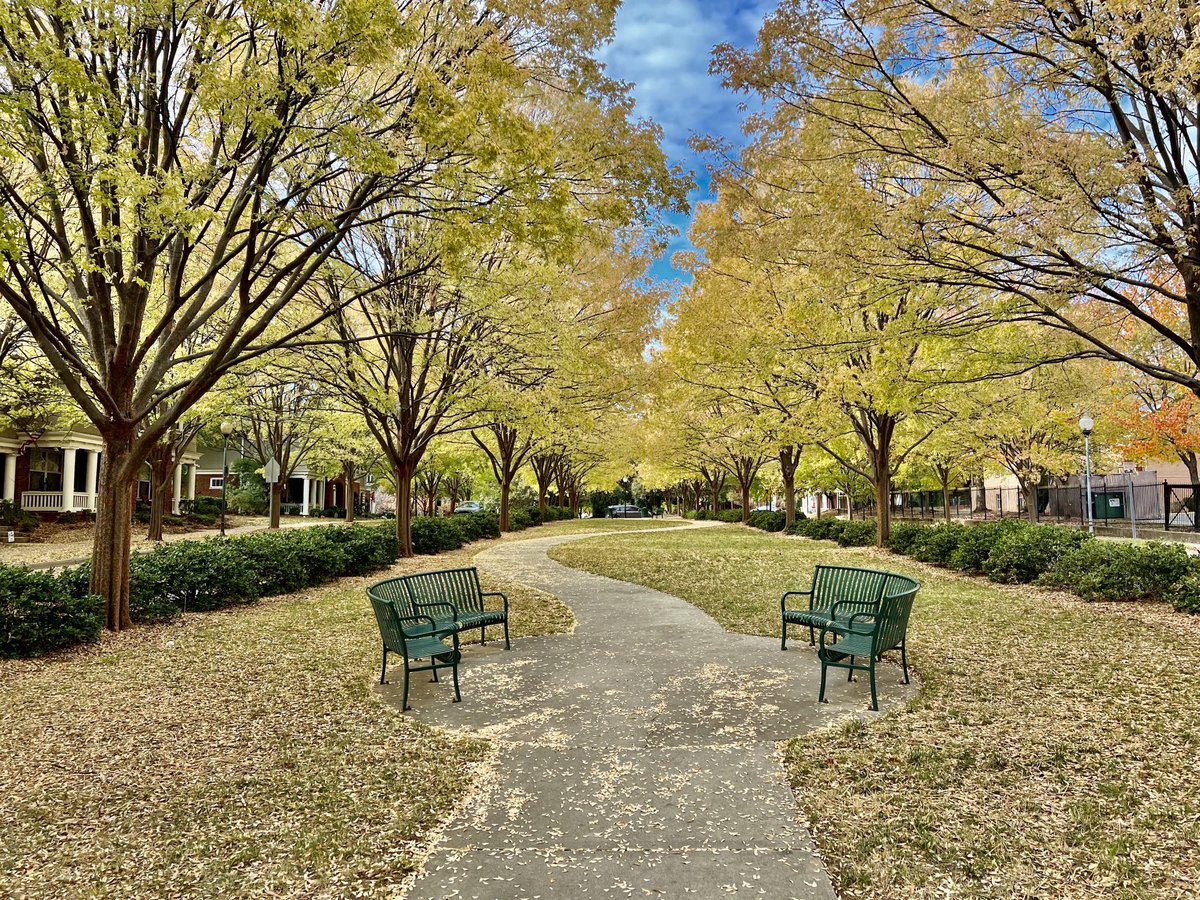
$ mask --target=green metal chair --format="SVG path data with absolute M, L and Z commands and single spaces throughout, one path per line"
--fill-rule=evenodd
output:
M 851 681 L 855 671 L 866 671 L 869 676 L 871 695 L 871 709 L 877 711 L 876 664 L 884 652 L 900 649 L 905 684 L 909 683 L 906 653 L 906 632 L 913 604 L 920 585 L 916 580 L 891 572 L 885 593 L 876 611 L 860 611 L 854 601 L 834 604 L 829 621 L 821 628 L 817 653 L 821 662 L 821 676 L 819 702 L 825 702 L 827 672 L 830 667 L 846 669 Z
M 408 700 L 411 672 L 432 671 L 433 681 L 438 681 L 438 669 L 451 668 L 456 703 L 461 701 L 457 668 L 461 658 L 457 632 L 451 631 L 448 635 L 439 633 L 433 620 L 425 615 L 403 615 L 394 603 L 373 595 L 370 598 L 382 636 L 383 656 L 380 683 L 387 684 L 386 677 L 389 652 L 399 655 L 404 661 L 404 677 L 402 711 L 410 710 Z M 413 660 L 429 659 L 426 665 L 413 665 Z M 444 642 L 445 637 L 451 637 L 452 645 L 448 647 Z

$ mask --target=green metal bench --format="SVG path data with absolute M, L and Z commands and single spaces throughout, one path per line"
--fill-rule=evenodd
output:
M 837 602 L 833 605 L 829 621 L 821 628 L 818 644 L 818 655 L 822 664 L 819 702 L 825 702 L 827 671 L 831 666 L 848 670 L 848 680 L 852 680 L 855 670 L 869 673 L 872 710 L 878 710 L 875 670 L 877 662 L 885 652 L 900 649 L 905 684 L 909 683 L 906 654 L 906 632 L 914 600 L 920 586 L 917 580 L 889 572 L 888 580 L 876 610 L 860 610 L 858 601 Z
M 383 656 L 380 683 L 387 684 L 386 677 L 389 652 L 399 655 L 404 661 L 404 678 L 402 710 L 409 710 L 408 698 L 411 672 L 431 671 L 434 682 L 438 681 L 438 669 L 451 668 L 456 703 L 461 701 L 458 674 L 458 664 L 461 658 L 457 633 L 439 634 L 432 619 L 423 615 L 403 615 L 394 603 L 376 596 L 370 596 L 382 638 Z M 428 665 L 414 666 L 413 660 L 429 659 Z M 453 644 L 447 647 L 443 640 L 448 636 Z
M 790 591 L 782 595 L 780 603 L 782 623 L 781 650 L 787 650 L 788 625 L 797 625 L 809 628 L 809 645 L 815 645 L 815 630 L 822 628 L 833 618 L 832 611 L 835 604 L 844 604 L 843 608 L 847 616 L 856 612 L 875 611 L 891 573 L 868 569 L 840 566 L 816 565 L 811 588 L 803 591 Z M 787 608 L 788 597 L 808 597 L 807 608 Z
M 395 603 L 404 615 L 424 616 L 432 620 L 431 631 L 441 635 L 462 632 L 479 628 L 481 643 L 486 643 L 486 627 L 503 625 L 506 649 L 511 649 L 509 634 L 509 600 L 502 592 L 482 592 L 476 567 L 466 567 L 406 575 L 378 582 L 368 589 L 368 595 Z M 486 598 L 499 598 L 503 607 L 489 609 L 485 603 Z

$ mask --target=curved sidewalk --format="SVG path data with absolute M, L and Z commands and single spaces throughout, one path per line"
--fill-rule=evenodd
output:
M 573 607 L 579 624 L 574 634 L 520 639 L 508 653 L 499 645 L 467 648 L 461 673 L 463 702 L 452 705 L 449 684 L 432 685 L 419 678 L 411 700 L 414 718 L 432 724 L 481 732 L 499 741 L 497 766 L 480 793 L 448 827 L 409 896 L 427 898 L 717 897 L 830 898 L 835 896 L 784 778 L 775 743 L 852 716 L 870 717 L 867 683 L 832 682 L 829 705 L 816 703 L 820 667 L 803 640 L 782 654 L 776 639 L 729 634 L 698 608 L 667 594 L 567 568 L 546 557 L 548 548 L 591 536 L 570 535 L 508 543 L 477 556 L 479 567 L 559 596 Z M 885 710 L 916 690 L 901 685 L 889 666 L 880 677 L 880 707 Z M 379 687 L 386 701 L 399 705 L 399 685 Z

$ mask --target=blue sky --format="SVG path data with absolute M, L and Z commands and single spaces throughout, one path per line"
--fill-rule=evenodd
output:
M 747 98 L 722 89 L 719 77 L 707 74 L 713 46 L 726 40 L 741 46 L 752 44 L 764 15 L 776 5 L 774 0 L 624 0 L 618 14 L 614 40 L 602 55 L 611 76 L 633 83 L 638 115 L 654 119 L 664 130 L 664 148 L 671 160 L 694 172 L 698 186 L 691 200 L 708 198 L 705 161 L 690 150 L 687 143 L 693 134 L 719 135 L 740 144 L 742 140 L 739 104 Z M 673 218 L 680 231 L 667 255 L 654 266 L 653 275 L 663 279 L 682 277 L 670 264 L 670 254 L 690 246 L 686 239 L 687 215 Z

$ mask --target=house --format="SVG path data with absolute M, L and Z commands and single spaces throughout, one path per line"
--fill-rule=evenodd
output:
M 37 435 L 24 435 L 11 431 L 0 431 L 0 499 L 15 502 L 25 510 L 40 514 L 86 511 L 95 512 L 103 442 L 97 430 L 88 426 L 78 426 L 70 429 L 50 429 Z M 201 454 L 193 445 L 183 453 L 175 468 L 169 491 L 171 511 L 178 514 L 180 500 L 196 497 L 198 464 Z M 137 484 L 137 499 L 149 501 L 152 490 L 149 465 L 144 465 Z
M 312 509 L 345 508 L 349 505 L 344 477 L 329 478 L 311 469 L 302 459 L 296 466 L 283 490 L 281 505 L 296 507 L 300 515 L 308 515 Z M 221 498 L 224 482 L 224 454 L 222 446 L 204 451 L 199 455 L 196 479 L 196 496 Z M 355 481 L 351 491 L 351 503 L 365 500 L 373 511 L 375 489 L 373 479 L 368 475 L 365 481 Z M 231 444 L 226 459 L 231 470 L 236 462 L 244 458 L 251 459 L 260 464 L 245 446 Z M 229 490 L 236 487 L 236 473 L 231 472 Z

